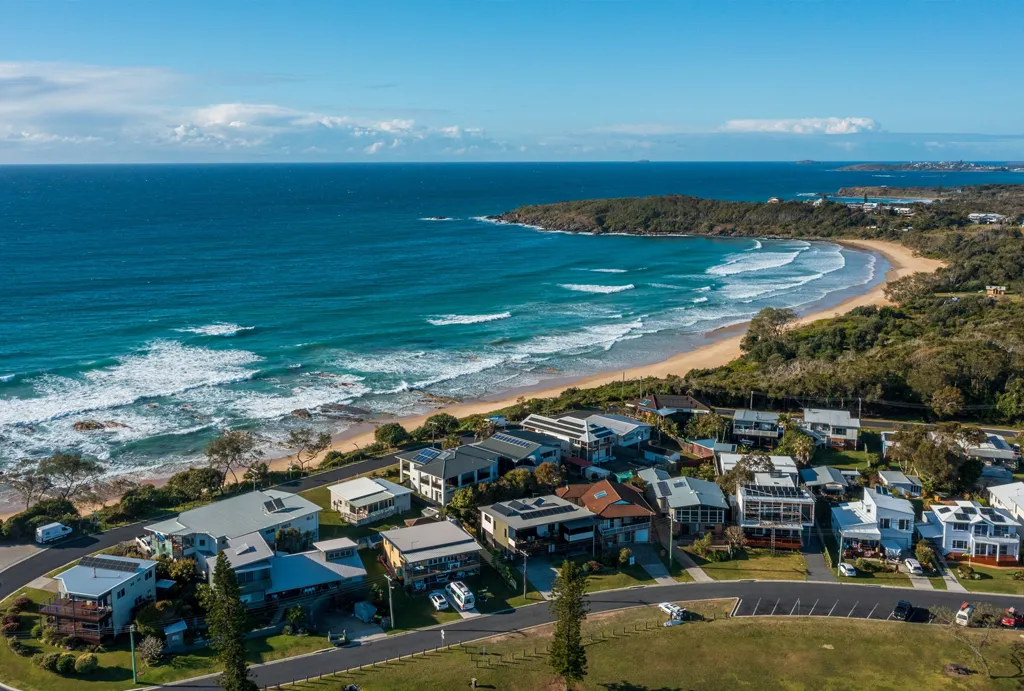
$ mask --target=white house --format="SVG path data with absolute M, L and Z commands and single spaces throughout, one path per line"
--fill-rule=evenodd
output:
M 332 508 L 338 511 L 343 521 L 355 525 L 367 525 L 391 516 L 410 511 L 412 489 L 381 479 L 362 477 L 329 487 Z
M 418 451 L 396 454 L 399 460 L 401 481 L 422 497 L 443 506 L 447 505 L 456 491 L 462 487 L 496 481 L 499 476 L 499 453 L 473 445 L 464 445 L 453 449 L 441 450 L 427 447 Z
M 795 484 L 799 479 L 798 467 L 795 460 L 790 456 L 770 455 L 769 458 L 776 473 L 783 473 L 791 476 Z M 719 474 L 724 474 L 735 468 L 739 461 L 746 456 L 742 454 L 730 453 L 719 453 L 717 459 L 717 465 Z
M 918 497 L 922 495 L 923 491 L 923 485 L 921 481 L 918 477 L 911 475 L 907 475 L 899 471 L 893 471 L 879 471 L 878 474 L 880 482 L 884 487 L 892 489 L 901 494 L 912 497 Z
M 101 557 L 85 557 L 75 566 L 55 576 L 60 597 L 40 607 L 40 613 L 53 619 L 54 625 L 63 636 L 71 636 L 95 644 L 121 633 L 132 622 L 136 609 L 156 599 L 156 562 L 105 555 Z
M 984 441 L 975 446 L 965 445 L 965 452 L 968 457 L 977 458 L 987 465 L 1001 465 L 1011 468 L 1015 468 L 1020 457 L 1019 453 L 1004 437 L 986 432 Z
M 799 549 L 806 544 L 807 537 L 814 524 L 815 499 L 807 490 L 798 487 L 790 475 L 786 474 L 757 473 L 753 483 L 739 486 L 736 494 L 737 520 L 751 546 L 768 547 L 782 549 Z
M 748 441 L 754 444 L 765 441 L 772 445 L 782 436 L 782 430 L 779 424 L 779 417 L 777 413 L 741 409 L 734 412 L 732 427 L 732 435 L 742 443 Z
M 993 507 L 1005 510 L 1017 521 L 1024 521 L 1024 482 L 1014 482 L 1012 483 L 989 487 L 988 492 L 990 503 Z
M 917 529 L 922 538 L 935 542 L 944 554 L 962 557 L 981 564 L 1008 565 L 1019 563 L 1020 539 L 1017 522 L 1009 512 L 995 507 L 984 507 L 973 501 L 959 500 L 951 505 L 931 505 L 931 511 L 925 514 L 925 521 L 918 524 Z
M 653 426 L 645 422 L 617 414 L 602 414 L 600 415 L 590 415 L 584 421 L 612 430 L 615 434 L 615 443 L 620 446 L 628 447 L 637 446 L 651 438 Z
M 570 415 L 554 418 L 531 413 L 520 425 L 525 429 L 554 437 L 566 443 L 563 447 L 563 459 L 575 457 L 596 465 L 613 459 L 613 446 L 618 443 L 618 437 L 613 430 L 585 419 L 574 417 Z
M 873 490 L 866 490 L 862 501 L 845 503 L 832 507 L 832 530 L 845 558 L 859 556 L 875 557 L 884 555 L 890 558 L 898 558 L 903 551 L 911 548 L 915 524 L 914 506 L 908 500 L 893 497 L 882 487 L 877 487 Z
M 806 408 L 801 426 L 822 445 L 838 448 L 856 449 L 858 444 L 858 438 L 860 426 L 859 418 L 852 417 L 848 411 Z

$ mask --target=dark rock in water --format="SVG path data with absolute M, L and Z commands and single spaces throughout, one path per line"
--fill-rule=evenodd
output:
M 326 403 L 319 407 L 320 412 L 326 415 L 330 415 L 350 417 L 361 417 L 368 416 L 372 413 L 369 410 L 345 404 L 333 403 Z
M 104 423 L 94 420 L 84 420 L 75 422 L 72 426 L 73 430 L 78 431 L 96 431 L 105 429 Z
M 309 410 L 305 409 L 296 409 L 291 412 L 292 416 L 302 419 L 310 419 L 312 416 Z
M 103 422 L 104 427 L 108 429 L 121 428 L 127 429 L 130 428 L 127 424 L 112 420 L 108 420 Z

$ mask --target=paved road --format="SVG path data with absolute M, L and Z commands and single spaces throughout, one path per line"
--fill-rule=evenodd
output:
M 661 602 L 715 598 L 742 598 L 736 614 L 740 616 L 789 615 L 853 618 L 887 619 L 898 600 L 906 598 L 916 606 L 915 621 L 928 620 L 928 608 L 943 607 L 952 610 L 960 606 L 964 596 L 956 593 L 916 591 L 896 588 L 803 582 L 747 582 L 738 581 L 704 584 L 679 584 L 594 593 L 588 597 L 592 613 Z M 379 639 L 358 647 L 330 650 L 309 656 L 267 664 L 253 669 L 253 679 L 260 687 L 271 686 L 415 653 L 443 645 L 439 630 L 433 629 Z M 444 625 L 444 644 L 468 642 L 498 634 L 506 634 L 552 621 L 549 609 L 544 603 L 518 609 L 508 613 L 474 618 Z M 1021 598 L 992 595 L 971 595 L 973 602 L 990 602 L 1002 608 L 1012 605 L 1022 605 Z M 216 677 L 172 685 L 201 689 L 218 689 Z
M 104 532 L 71 540 L 41 551 L 27 559 L 0 571 L 0 600 L 35 579 L 71 561 L 116 544 L 142 535 L 144 526 L 153 523 L 154 519 L 144 521 Z M 330 484 L 361 474 L 378 470 L 398 462 L 393 454 L 382 457 L 366 460 L 278 485 L 275 489 L 295 493 Z
M 875 429 L 880 430 L 892 430 L 897 428 L 902 425 L 923 425 L 934 427 L 934 423 L 929 423 L 909 421 L 898 421 L 879 419 L 861 418 L 861 428 Z M 1017 436 L 1017 431 L 1011 428 L 979 427 L 984 432 L 1014 438 Z M 737 409 L 714 407 L 714 412 L 731 419 Z M 791 414 L 798 414 L 799 410 L 792 410 Z

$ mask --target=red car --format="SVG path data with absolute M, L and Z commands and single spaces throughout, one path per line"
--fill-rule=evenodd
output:
M 1002 626 L 1010 628 L 1019 628 L 1024 627 L 1024 612 L 1020 612 L 1011 607 L 1005 611 L 1005 612 L 1001 622 Z

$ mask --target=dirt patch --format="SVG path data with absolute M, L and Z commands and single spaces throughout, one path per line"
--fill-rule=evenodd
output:
M 952 663 L 944 665 L 944 672 L 949 676 L 956 678 L 968 677 L 973 673 L 970 669 L 963 665 Z

